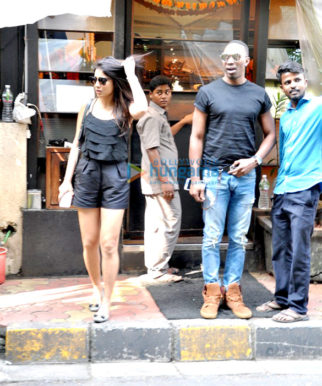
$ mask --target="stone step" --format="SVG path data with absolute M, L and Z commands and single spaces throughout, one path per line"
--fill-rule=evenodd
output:
M 315 226 L 311 238 L 311 254 L 310 273 L 311 281 L 316 282 L 322 282 L 322 258 L 321 260 L 322 252 L 322 228 Z M 264 234 L 265 265 L 266 271 L 273 274 L 272 256 L 273 252 L 272 247 L 272 222 L 270 217 L 266 216 L 259 216 L 258 221 L 259 225 L 263 228 Z
M 175 247 L 175 251 L 201 251 L 202 244 L 200 243 L 186 243 L 178 242 Z M 137 241 L 131 243 L 127 241 L 123 242 L 123 252 L 127 253 L 136 252 L 144 252 L 144 247 L 143 243 L 137 243 Z M 228 248 L 228 242 L 221 242 L 220 245 L 220 250 L 225 252 Z M 246 250 L 252 250 L 254 247 L 254 243 L 250 241 L 245 245 Z
M 179 238 L 178 242 L 175 247 L 171 260 L 171 265 L 180 268 L 192 268 L 201 265 L 201 251 L 202 243 L 200 237 L 186 238 Z M 120 268 L 122 273 L 144 273 L 146 269 L 144 265 L 144 249 L 143 240 L 123 240 Z M 246 269 L 253 272 L 258 272 L 264 270 L 264 262 L 261 251 L 258 245 L 252 241 L 248 241 L 245 247 L 246 251 L 245 268 Z M 225 258 L 228 247 L 228 241 L 224 241 L 220 243 L 220 252 L 222 265 L 224 265 Z

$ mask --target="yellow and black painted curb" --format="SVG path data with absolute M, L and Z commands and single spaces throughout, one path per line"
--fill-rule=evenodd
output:
M 267 319 L 254 319 L 246 320 L 226 319 L 212 320 L 195 319 L 174 321 L 160 320 L 119 322 L 115 321 L 99 324 L 15 324 L 8 326 L 6 330 L 5 353 L 6 360 L 15 364 L 40 363 L 61 363 L 104 362 L 126 360 L 143 360 L 164 362 L 177 361 L 251 360 L 264 359 L 322 359 L 322 325 L 321 320 L 316 320 L 287 324 L 277 323 Z
M 89 355 L 89 333 L 87 325 L 43 325 L 14 325 L 8 327 L 6 331 L 5 356 L 7 360 L 13 363 L 32 363 L 36 362 L 53 363 L 72 363 L 87 362 Z

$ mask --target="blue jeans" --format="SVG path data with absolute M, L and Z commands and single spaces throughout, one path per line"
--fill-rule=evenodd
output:
M 301 314 L 307 314 L 307 309 L 310 278 L 310 254 L 311 236 L 313 231 L 315 215 L 320 193 L 317 185 L 309 189 L 302 191 L 277 195 L 274 196 L 274 203 L 271 214 L 272 218 L 272 240 L 273 252 L 272 261 L 276 280 L 275 299 L 280 306 L 288 307 Z
M 227 217 L 227 227 L 229 242 L 223 279 L 223 283 L 227 290 L 228 285 L 236 282 L 239 283 L 243 272 L 245 256 L 245 246 L 247 242 L 246 234 L 248 232 L 255 195 L 255 183 L 256 175 L 255 170 L 244 176 L 238 178 L 234 176 L 230 175 L 226 172 L 222 172 L 221 179 L 218 169 L 211 168 L 203 170 L 203 179 L 206 185 L 206 197 L 203 208 L 204 231 L 202 249 L 203 275 L 205 284 L 210 283 L 220 283 L 219 275 L 220 261 L 220 243 L 225 229 L 226 215 Z

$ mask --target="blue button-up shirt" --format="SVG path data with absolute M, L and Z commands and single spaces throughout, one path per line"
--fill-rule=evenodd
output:
M 289 192 L 302 191 L 320 183 L 320 189 L 322 185 L 322 97 L 315 97 L 311 99 L 304 96 L 294 109 L 290 103 L 287 110 L 282 116 L 280 120 L 279 136 L 280 140 L 280 166 L 274 192 L 276 194 L 283 194 Z

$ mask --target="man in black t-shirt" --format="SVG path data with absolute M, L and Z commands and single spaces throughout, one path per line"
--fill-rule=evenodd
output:
M 252 316 L 251 310 L 244 305 L 240 288 L 240 281 L 243 271 L 247 238 L 255 192 L 255 167 L 259 165 L 275 144 L 275 131 L 274 124 L 270 111 L 271 103 L 264 89 L 246 80 L 245 70 L 249 62 L 249 51 L 245 42 L 233 40 L 225 48 L 221 56 L 224 69 L 224 77 L 216 80 L 205 86 L 201 87 L 196 97 L 189 153 L 191 168 L 191 182 L 190 193 L 197 202 L 203 203 L 204 234 L 202 249 L 203 275 L 205 284 L 203 292 L 204 302 L 200 312 L 202 317 L 211 319 L 216 317 L 221 301 L 225 299 L 228 306 L 237 317 L 247 319 Z M 219 247 L 225 227 L 226 217 L 229 242 L 223 279 L 223 287 L 221 288 L 219 275 L 220 261 Z M 255 145 L 255 126 L 257 119 L 262 127 L 264 138 L 257 152 Z

